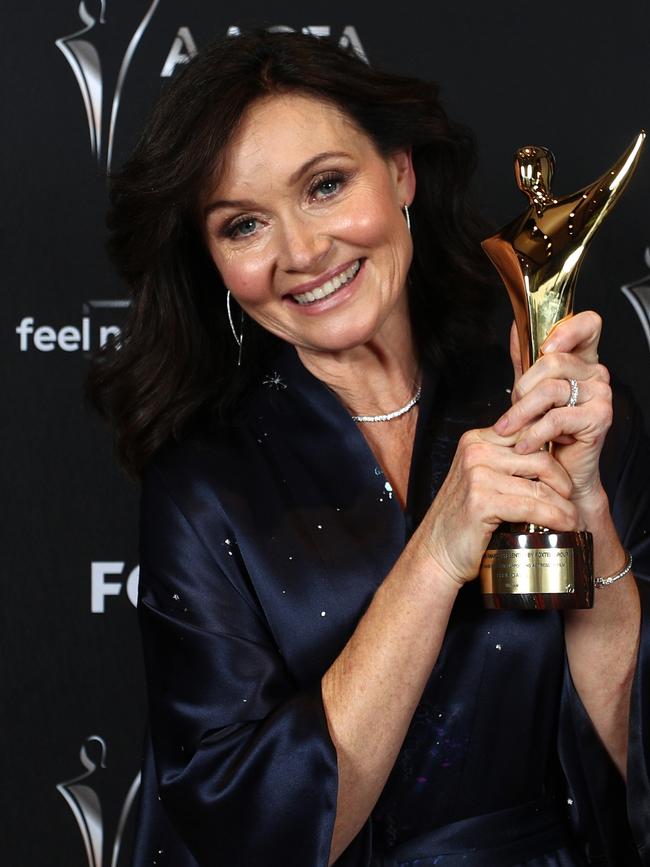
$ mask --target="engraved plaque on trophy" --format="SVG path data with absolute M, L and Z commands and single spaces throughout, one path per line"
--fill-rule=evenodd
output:
M 636 167 L 645 136 L 642 130 L 613 166 L 592 184 L 568 196 L 555 198 L 550 188 L 555 161 L 550 151 L 542 147 L 527 146 L 518 150 L 515 156 L 516 183 L 529 200 L 529 209 L 481 245 L 505 283 L 514 311 L 524 372 L 540 355 L 540 347 L 556 324 L 572 315 L 577 274 L 588 245 L 600 224 L 619 198 Z M 531 524 L 502 524 L 493 535 L 481 563 L 480 577 L 485 607 L 501 609 L 536 609 L 591 608 L 593 604 L 593 562 L 591 533 L 585 532 L 558 532 Z

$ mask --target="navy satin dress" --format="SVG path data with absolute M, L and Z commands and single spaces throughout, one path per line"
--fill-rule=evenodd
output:
M 241 421 L 162 449 L 147 471 L 142 492 L 140 614 L 149 696 L 151 737 L 147 741 L 134 865 L 138 867 L 326 867 L 337 797 L 337 762 L 321 700 L 320 679 L 338 655 L 445 478 L 462 432 L 491 424 L 509 404 L 510 363 L 500 350 L 488 350 L 439 371 L 425 370 L 406 508 L 402 510 L 365 440 L 334 394 L 304 369 L 292 347 L 285 346 L 250 401 Z M 342 867 L 509 867 L 560 867 L 650 864 L 650 667 L 650 633 L 645 622 L 632 699 L 628 788 L 606 754 L 575 691 L 566 665 L 561 613 L 484 611 L 476 581 L 461 590 L 443 644 L 387 784 L 367 823 L 337 862 Z M 637 410 L 620 395 L 602 459 L 602 473 L 621 539 L 632 552 L 646 620 L 650 609 L 650 457 Z

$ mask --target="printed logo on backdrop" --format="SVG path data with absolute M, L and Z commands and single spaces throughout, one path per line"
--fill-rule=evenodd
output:
M 139 574 L 139 565 L 127 572 L 125 571 L 126 564 L 122 561 L 93 561 L 91 565 L 90 582 L 90 598 L 91 612 L 95 614 L 105 614 L 107 609 L 107 598 L 125 595 L 133 606 L 137 606 Z
M 621 287 L 621 291 L 626 295 L 632 305 L 640 320 L 650 349 L 650 273 L 644 277 Z M 645 263 L 650 269 L 650 245 L 645 252 Z
M 80 319 L 74 324 L 67 324 L 56 326 L 37 322 L 33 316 L 24 316 L 15 330 L 18 337 L 19 348 L 21 352 L 35 351 L 42 352 L 60 351 L 67 352 L 81 351 L 87 357 L 105 344 L 110 337 L 119 335 L 121 331 L 121 317 L 130 304 L 129 299 L 108 299 L 106 300 L 91 300 L 83 303 Z
M 122 11 L 130 9 L 127 0 L 98 0 L 94 4 L 82 0 L 77 7 L 81 28 L 54 41 L 64 55 L 76 79 L 81 95 L 87 119 L 91 151 L 100 166 L 110 169 L 114 150 L 116 125 L 121 101 L 128 72 L 139 45 L 161 1 L 152 0 L 134 29 L 119 63 L 116 77 L 107 75 L 107 58 L 103 57 L 104 27 L 109 27 L 115 6 Z M 164 78 L 172 76 L 177 66 L 187 61 L 198 52 L 195 39 L 188 26 L 180 26 L 158 74 Z M 352 48 L 367 62 L 366 54 L 354 25 L 345 25 L 339 36 L 339 45 Z M 307 25 L 300 28 L 301 32 L 321 37 L 334 35 L 329 25 Z M 276 25 L 268 28 L 269 32 L 294 32 L 295 28 L 284 25 Z M 227 36 L 240 36 L 240 29 L 235 26 L 227 27 Z
M 120 102 L 128 70 L 140 42 L 161 0 L 152 0 L 132 35 L 121 61 L 115 85 L 111 93 L 105 83 L 101 56 L 94 37 L 99 29 L 107 23 L 109 0 L 101 0 L 93 5 L 97 7 L 94 16 L 88 9 L 87 3 L 82 0 L 78 8 L 79 19 L 84 26 L 75 32 L 57 39 L 55 44 L 63 52 L 76 78 L 81 94 L 86 113 L 89 131 L 91 151 L 99 163 L 110 167 L 113 149 L 115 129 Z M 105 91 L 108 105 L 108 130 L 104 131 Z
M 68 781 L 57 784 L 56 788 L 66 801 L 72 812 L 83 840 L 88 867 L 117 867 L 125 829 L 141 780 L 141 773 L 137 774 L 126 793 L 119 816 L 117 826 L 114 830 L 106 828 L 103 809 L 104 795 L 108 772 L 106 760 L 107 756 L 107 746 L 105 740 L 98 735 L 88 736 L 80 749 L 80 761 L 86 771 Z

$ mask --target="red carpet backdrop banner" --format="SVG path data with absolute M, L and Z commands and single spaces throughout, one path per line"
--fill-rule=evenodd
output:
M 193 0 L 64 0 L 35 4 L 4 0 L 0 33 L 3 95 L 2 243 L 4 382 L 3 444 L 4 572 L 1 728 L 4 743 L 2 862 L 7 867 L 121 867 L 128 864 L 139 783 L 138 772 L 145 717 L 144 685 L 134 604 L 137 596 L 137 489 L 113 463 L 109 433 L 83 406 L 82 389 L 90 354 L 119 329 L 128 303 L 125 288 L 113 273 L 105 252 L 106 173 L 125 159 L 152 104 L 178 67 L 212 38 L 257 25 L 307 31 L 353 45 L 369 63 L 438 80 L 449 112 L 476 130 L 481 160 L 475 191 L 484 212 L 497 228 L 522 210 L 525 203 L 514 183 L 512 154 L 522 144 L 550 146 L 557 158 L 556 191 L 571 192 L 597 178 L 620 154 L 639 129 L 650 126 L 650 5 L 620 2 L 475 3 L 459 0 L 379 6 L 353 3 L 250 2 L 245 19 L 235 17 L 242 6 Z M 650 155 L 645 156 L 628 191 L 593 243 L 579 280 L 576 306 L 598 309 L 605 321 L 601 357 L 618 380 L 632 389 L 650 424 Z

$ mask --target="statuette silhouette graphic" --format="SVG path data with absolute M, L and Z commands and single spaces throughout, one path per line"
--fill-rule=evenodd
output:
M 557 199 L 551 189 L 555 160 L 548 148 L 533 146 L 522 147 L 515 153 L 515 173 L 517 184 L 529 201 L 528 209 L 482 245 L 504 282 L 514 310 L 524 372 L 540 355 L 540 347 L 557 323 L 572 315 L 578 272 L 588 246 L 602 222 L 618 200 L 636 168 L 645 136 L 642 130 L 610 169 L 594 182 L 572 194 Z M 592 542 L 590 533 L 554 533 L 550 529 L 528 525 L 502 525 L 492 538 L 481 565 L 481 581 L 486 606 L 493 608 L 590 608 L 593 603 Z
M 112 846 L 110 840 L 106 839 L 102 806 L 103 794 L 105 787 L 107 746 L 103 738 L 94 734 L 86 739 L 80 750 L 80 760 L 86 772 L 66 782 L 59 783 L 56 787 L 68 804 L 74 815 L 82 837 L 89 867 L 117 867 L 126 823 L 140 785 L 141 777 L 139 772 L 131 784 L 122 807 Z M 110 861 L 104 857 L 105 848 L 110 854 Z
M 66 58 L 74 74 L 81 93 L 86 112 L 92 153 L 101 165 L 105 158 L 106 167 L 110 168 L 114 146 L 115 130 L 120 103 L 126 77 L 135 52 L 161 0 L 152 0 L 132 35 L 120 64 L 114 91 L 111 99 L 109 94 L 110 112 L 108 118 L 107 144 L 104 149 L 104 96 L 107 89 L 99 50 L 94 37 L 100 27 L 107 22 L 107 0 L 101 0 L 91 5 L 95 12 L 90 11 L 86 2 L 82 0 L 77 8 L 79 17 L 84 27 L 54 41 Z
M 650 352 L 650 273 L 640 279 L 622 286 L 621 290 L 631 303 L 640 321 L 648 343 L 648 349 Z M 645 264 L 650 269 L 650 246 L 645 249 Z

